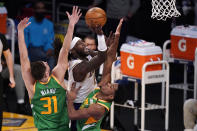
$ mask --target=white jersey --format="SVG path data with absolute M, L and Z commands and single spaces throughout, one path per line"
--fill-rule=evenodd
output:
M 81 89 L 78 92 L 77 96 L 74 102 L 77 103 L 83 103 L 83 102 L 90 92 L 91 93 L 97 86 L 95 76 L 95 71 L 91 72 L 89 72 L 86 76 L 86 78 L 81 82 L 76 82 L 76 88 L 80 87 L 81 85 Z M 82 60 L 78 59 L 74 60 L 69 61 L 69 70 L 68 68 L 69 74 L 68 83 L 69 89 L 74 81 L 75 83 L 73 76 L 73 68 L 78 64 L 82 62 Z M 90 61 L 90 57 L 86 57 L 89 59 Z

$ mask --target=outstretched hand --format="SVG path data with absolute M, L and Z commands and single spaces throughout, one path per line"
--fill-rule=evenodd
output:
M 27 21 L 29 21 L 29 18 L 23 18 L 25 19 L 21 20 L 17 27 L 18 31 L 22 31 L 32 23 Z
M 114 42 L 115 40 L 115 35 L 120 35 L 121 30 L 123 21 L 125 19 L 122 19 L 124 18 L 120 19 L 119 23 L 116 29 L 116 32 L 114 33 L 111 31 L 109 35 L 106 40 L 106 43 L 109 48 Z
M 121 18 L 119 22 L 119 24 L 116 29 L 115 35 L 120 35 L 121 30 L 123 21 L 125 19 Z
M 94 25 L 96 26 L 89 27 L 92 31 L 98 35 L 103 35 L 103 33 L 102 26 L 100 25 Z
M 81 87 L 77 88 L 75 88 L 76 86 L 76 82 L 75 82 L 73 83 L 72 84 L 71 88 L 68 92 L 67 90 L 67 100 L 70 101 L 74 101 L 76 98 L 77 94 Z
M 82 15 L 81 11 L 82 10 L 77 7 L 79 6 L 73 6 L 72 14 L 70 16 L 69 12 L 66 12 L 67 15 L 70 23 L 76 24 L 81 16 Z

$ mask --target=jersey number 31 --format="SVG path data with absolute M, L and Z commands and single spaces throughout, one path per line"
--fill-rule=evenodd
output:
M 47 104 L 45 104 L 42 106 L 48 109 L 47 111 L 41 111 L 41 114 L 51 114 L 52 112 L 51 101 L 53 101 L 54 109 L 54 113 L 57 113 L 57 100 L 56 96 L 51 96 L 53 97 L 46 97 L 39 99 L 42 101 L 47 101 Z

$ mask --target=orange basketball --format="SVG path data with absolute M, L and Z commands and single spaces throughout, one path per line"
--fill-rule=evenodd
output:
M 89 27 L 93 27 L 97 25 L 99 25 L 104 26 L 107 20 L 105 11 L 102 9 L 98 7 L 92 7 L 94 8 L 90 8 L 87 12 L 85 16 L 85 19 L 86 23 Z

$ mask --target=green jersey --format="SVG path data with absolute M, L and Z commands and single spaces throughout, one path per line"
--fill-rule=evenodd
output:
M 66 93 L 65 89 L 61 86 L 59 81 L 52 75 L 51 75 L 48 81 L 49 82 L 44 83 L 37 81 L 34 86 L 35 92 L 33 97 L 31 101 L 32 112 L 34 119 L 34 123 L 36 127 L 37 127 L 39 131 L 69 131 L 69 120 L 67 110 L 66 97 Z
M 80 109 L 83 108 L 88 108 L 91 104 L 96 103 L 106 108 L 105 114 L 101 119 L 97 120 L 96 120 L 92 117 L 87 118 L 85 119 L 77 120 L 77 130 L 80 131 L 101 131 L 100 127 L 102 120 L 109 110 L 111 106 L 111 102 L 109 102 L 99 99 L 96 98 L 96 94 L 100 91 L 100 88 L 96 88 L 93 92 L 90 93 L 84 101 L 80 108 Z

